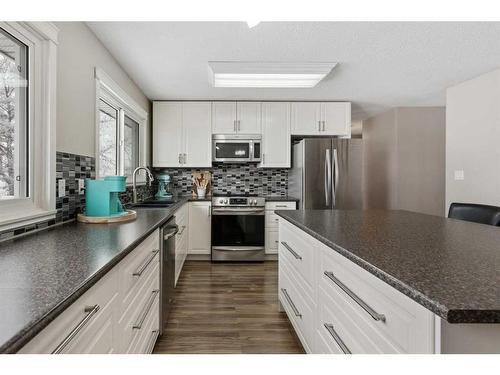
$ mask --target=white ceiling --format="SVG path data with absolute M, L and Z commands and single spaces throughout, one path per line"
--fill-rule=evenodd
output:
M 353 102 L 353 120 L 362 119 L 396 106 L 445 105 L 445 88 L 500 67 L 500 23 L 387 23 L 264 22 L 251 29 L 243 22 L 89 22 L 89 26 L 148 97 L 152 100 L 193 99 L 344 100 Z M 209 85 L 207 61 L 339 62 L 338 67 L 313 89 L 214 88 Z

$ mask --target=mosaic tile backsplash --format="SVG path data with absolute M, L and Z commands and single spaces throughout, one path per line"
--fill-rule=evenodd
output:
M 77 214 L 84 211 L 85 203 L 85 194 L 78 194 L 78 178 L 96 178 L 95 158 L 87 156 L 83 156 L 69 153 L 56 152 L 56 218 L 43 222 L 0 232 L 0 241 L 7 239 L 36 230 L 44 229 L 50 226 L 66 221 L 75 219 Z M 151 197 L 155 192 L 155 186 L 150 187 L 146 185 L 138 187 L 138 193 L 139 199 L 143 199 Z M 127 187 L 126 192 L 120 194 L 120 198 L 123 204 L 131 202 L 133 198 L 132 187 Z M 57 188 L 59 179 L 65 179 L 65 197 L 59 197 Z
M 191 192 L 192 186 L 192 173 L 207 170 L 212 170 L 212 185 L 214 194 L 223 194 L 242 195 L 246 194 L 286 196 L 288 191 L 288 169 L 267 169 L 259 168 L 254 164 L 217 164 L 213 168 L 195 169 L 155 169 L 155 173 L 169 173 L 172 179 L 172 184 L 171 188 L 180 194 L 187 194 Z

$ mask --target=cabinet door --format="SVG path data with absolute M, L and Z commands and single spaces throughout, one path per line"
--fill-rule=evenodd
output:
M 182 103 L 178 102 L 153 102 L 153 135 L 152 139 L 153 147 L 153 167 L 177 167 L 182 166 L 180 163 L 180 155 L 182 152 Z
M 247 134 L 261 134 L 261 102 L 237 102 L 237 129 L 238 133 Z
M 317 135 L 321 134 L 320 130 L 321 112 L 321 104 L 316 102 L 298 102 L 294 103 L 291 103 L 291 135 Z
M 188 254 L 210 254 L 211 248 L 211 204 L 210 200 L 205 202 L 189 202 L 189 223 L 188 228 L 189 232 L 188 245 Z
M 212 102 L 212 132 L 215 134 L 232 134 L 236 133 L 236 102 Z
M 260 166 L 265 167 L 290 168 L 290 155 L 291 151 L 290 140 L 290 104 L 283 102 L 267 102 L 262 104 L 262 142 L 263 146 L 262 155 L 262 162 Z
M 182 105 L 182 120 L 184 147 L 184 167 L 211 167 L 212 160 L 211 143 L 211 136 L 212 132 L 211 123 L 211 102 L 184 102 Z
M 337 135 L 348 136 L 351 132 L 351 103 L 339 102 L 328 102 L 321 104 L 322 108 L 322 122 L 323 120 L 321 134 L 328 135 Z

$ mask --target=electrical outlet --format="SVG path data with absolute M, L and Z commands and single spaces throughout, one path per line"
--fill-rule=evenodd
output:
M 462 170 L 455 170 L 454 173 L 454 180 L 464 180 L 464 171 Z
M 65 179 L 59 179 L 58 182 L 58 195 L 59 197 L 63 197 L 67 194 L 65 194 L 65 190 L 66 186 Z
M 78 180 L 77 178 L 78 186 L 78 194 L 82 195 L 83 193 L 84 195 L 85 184 L 85 180 L 81 178 L 79 178 Z

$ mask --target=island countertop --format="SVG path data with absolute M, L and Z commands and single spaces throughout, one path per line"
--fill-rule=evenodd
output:
M 500 228 L 486 225 L 405 211 L 375 210 L 360 211 L 338 210 L 300 210 L 296 211 L 275 211 L 278 215 L 304 231 L 409 297 L 433 312 L 450 323 L 500 323 Z

